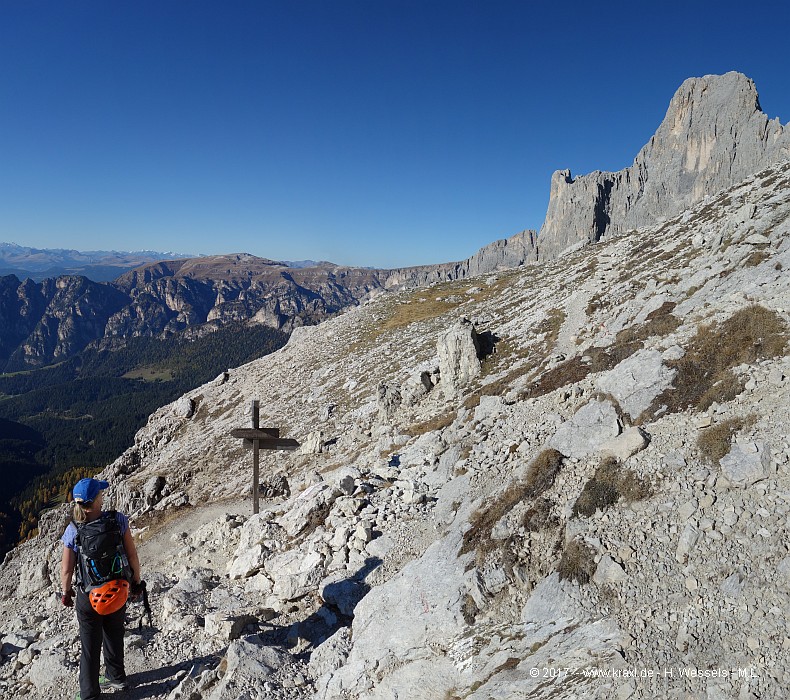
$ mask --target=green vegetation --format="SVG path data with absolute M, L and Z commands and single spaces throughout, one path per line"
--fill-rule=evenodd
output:
M 123 347 L 111 350 L 90 349 L 55 366 L 0 376 L 0 455 L 0 512 L 8 516 L 0 521 L 0 554 L 14 542 L 13 530 L 21 526 L 26 534 L 35 529 L 34 518 L 52 497 L 52 484 L 59 483 L 61 475 L 76 467 L 94 473 L 116 458 L 132 444 L 134 435 L 145 423 L 152 412 L 197 386 L 213 379 L 221 372 L 273 352 L 286 344 L 287 335 L 266 326 L 228 325 L 193 342 L 177 336 L 166 340 L 136 338 L 123 341 Z M 37 478 L 34 490 L 18 495 Z
M 83 478 L 92 476 L 96 470 L 91 468 L 79 467 L 64 472 L 39 476 L 19 494 L 11 500 L 11 505 L 19 521 L 18 536 L 21 541 L 37 534 L 38 516 L 43 509 L 67 501 L 70 490 L 76 482 Z

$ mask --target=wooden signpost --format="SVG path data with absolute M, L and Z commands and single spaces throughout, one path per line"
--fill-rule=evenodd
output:
M 251 446 L 253 451 L 253 511 L 255 515 L 259 512 L 259 450 L 296 450 L 300 445 L 298 441 L 279 437 L 279 428 L 259 428 L 259 400 L 252 400 L 252 427 L 233 429 L 230 434 L 234 437 L 243 439 L 245 446 Z

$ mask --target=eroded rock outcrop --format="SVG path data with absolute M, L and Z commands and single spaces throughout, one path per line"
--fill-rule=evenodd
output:
M 579 243 L 599 241 L 602 237 L 653 224 L 675 216 L 701 200 L 735 184 L 752 174 L 774 163 L 790 159 L 790 132 L 777 119 L 771 120 L 762 112 L 754 82 L 742 74 L 732 72 L 724 75 L 712 75 L 685 80 L 672 99 L 666 115 L 655 134 L 639 153 L 630 167 L 617 172 L 597 172 L 573 178 L 569 170 L 559 170 L 552 176 L 549 207 L 538 238 L 541 259 L 554 259 L 562 250 Z

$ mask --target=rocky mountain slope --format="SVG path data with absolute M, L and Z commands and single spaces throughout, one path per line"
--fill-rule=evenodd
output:
M 733 73 L 689 79 L 678 89 L 659 128 L 630 167 L 616 173 L 596 172 L 573 179 L 569 170 L 556 171 L 552 179 L 548 211 L 539 235 L 529 230 L 490 244 L 465 261 L 392 270 L 372 270 L 323 264 L 300 269 L 245 254 L 208 257 L 150 264 L 121 276 L 110 288 L 123 292 L 126 298 L 80 277 L 69 277 L 41 283 L 21 282 L 14 276 L 0 277 L 0 325 L 11 330 L 0 347 L 0 365 L 12 370 L 34 367 L 64 359 L 95 341 L 111 347 L 114 339 L 140 335 L 155 336 L 184 332 L 204 334 L 222 323 L 244 320 L 286 330 L 320 321 L 379 292 L 458 279 L 514 267 L 537 260 L 553 260 L 570 247 L 665 220 L 771 164 L 790 158 L 790 131 L 762 112 L 754 83 L 743 74 Z M 99 307 L 92 308 L 91 298 L 99 298 Z
M 128 697 L 202 700 L 298 698 L 577 698 L 783 698 L 790 683 L 790 641 L 784 625 L 790 608 L 790 400 L 790 287 L 790 161 L 772 165 L 663 222 L 610 235 L 551 261 L 379 296 L 317 326 L 297 329 L 284 349 L 220 376 L 153 414 L 131 448 L 101 474 L 112 482 L 110 502 L 131 514 L 154 609 L 154 624 L 127 636 L 127 665 L 135 686 Z M 56 508 L 42 518 L 39 537 L 18 547 L 0 567 L 0 690 L 11 697 L 68 698 L 75 692 L 78 648 L 74 615 L 55 599 L 64 511 Z M 262 512 L 251 515 L 251 454 L 230 430 L 249 425 L 249 404 L 260 398 L 262 422 L 303 443 L 299 452 L 261 455 Z
M 228 373 L 155 413 L 128 452 L 102 474 L 113 482 L 112 501 L 133 515 L 155 611 L 155 625 L 129 637 L 127 654 L 137 687 L 131 698 L 538 698 L 780 698 L 790 681 L 790 647 L 784 627 L 790 593 L 790 470 L 787 338 L 790 319 L 790 163 L 775 167 L 659 226 L 613 237 L 559 261 L 383 297 L 315 327 L 299 329 L 282 351 Z M 19 547 L 0 570 L 3 629 L 2 688 L 12 696 L 69 697 L 76 680 L 76 628 L 72 612 L 58 607 L 55 596 L 62 510 L 43 519 L 40 537 Z M 250 454 L 229 431 L 249 423 L 248 404 L 260 397 L 264 420 L 304 443 L 301 453 L 263 454 L 263 510 L 250 515 Z

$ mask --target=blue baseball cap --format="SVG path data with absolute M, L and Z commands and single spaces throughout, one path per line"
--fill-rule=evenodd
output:
M 73 497 L 76 502 L 92 502 L 101 490 L 108 488 L 109 484 L 107 481 L 99 480 L 92 478 L 86 478 L 79 481 L 75 486 L 73 490 Z

